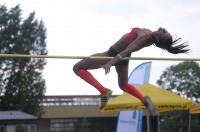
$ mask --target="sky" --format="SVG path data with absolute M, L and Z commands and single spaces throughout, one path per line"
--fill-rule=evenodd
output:
M 153 31 L 157 30 L 160 26 L 166 28 L 173 36 L 182 37 L 182 42 L 187 41 L 191 50 L 191 54 L 185 54 L 173 55 L 152 45 L 139 51 L 132 53 L 132 57 L 163 57 L 198 58 L 200 53 L 199 43 L 200 41 L 200 0 L 189 1 L 191 0 L 167 0 L 163 1 L 159 0 L 81 0 L 59 0 L 55 1 L 45 0 L 1 0 L 0 4 L 5 4 L 9 8 L 13 7 L 19 4 L 23 12 L 23 16 L 26 18 L 31 12 L 35 11 L 37 20 L 43 20 L 47 29 L 47 49 L 49 55 L 80 56 L 88 56 L 95 53 L 104 52 L 124 34 L 130 32 L 130 29 L 136 27 L 147 28 Z M 43 76 L 46 81 L 46 95 L 99 95 L 98 91 L 75 75 L 72 69 L 74 64 L 80 60 L 78 59 L 47 59 L 47 64 L 44 69 Z M 116 73 L 113 66 L 110 73 L 106 76 L 103 69 L 92 70 L 91 72 L 97 80 L 98 80 L 106 87 L 112 89 L 114 95 L 122 94 L 123 92 L 118 86 Z M 160 77 L 163 71 L 170 66 L 180 63 L 180 61 L 152 61 L 152 65 L 150 79 L 150 83 L 157 86 L 156 82 Z M 131 60 L 129 66 L 129 73 L 140 64 L 149 61 L 141 60 Z

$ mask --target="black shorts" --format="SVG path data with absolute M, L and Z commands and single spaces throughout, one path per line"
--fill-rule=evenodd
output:
M 114 57 L 118 54 L 120 53 L 116 51 L 111 47 L 110 47 L 108 51 L 108 56 L 113 57 Z M 127 65 L 129 62 L 129 60 L 122 60 L 117 63 L 113 65 Z M 129 57 L 132 55 L 130 54 L 125 57 Z

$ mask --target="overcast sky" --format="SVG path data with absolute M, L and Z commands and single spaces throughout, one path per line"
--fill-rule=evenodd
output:
M 183 38 L 183 41 L 189 41 L 192 52 L 189 55 L 173 55 L 153 46 L 146 48 L 132 54 L 132 57 L 186 57 L 188 58 L 199 57 L 200 51 L 200 30 L 200 0 L 167 0 L 163 1 L 159 0 L 59 0 L 55 1 L 45 0 L 1 0 L 0 4 L 4 4 L 9 8 L 20 4 L 21 10 L 22 8 L 25 17 L 34 10 L 36 13 L 36 18 L 44 20 L 47 31 L 47 47 L 49 55 L 83 56 L 88 56 L 92 54 L 105 51 L 124 34 L 130 31 L 131 28 L 136 27 L 148 28 L 153 31 L 158 29 L 160 26 L 166 28 L 172 35 L 176 35 Z M 43 75 L 46 80 L 47 91 L 45 95 L 95 95 L 99 94 L 97 90 L 82 80 L 73 73 L 72 68 L 75 63 L 80 60 L 76 59 L 75 60 L 63 59 L 48 59 Z M 105 86 L 113 90 L 115 95 L 124 93 L 119 88 L 117 84 L 117 78 L 114 67 L 111 70 L 110 74 L 106 75 L 103 69 L 91 71 L 96 78 Z M 156 82 L 164 70 L 168 67 L 179 63 L 180 62 L 164 61 L 152 61 L 152 67 L 150 79 L 151 84 L 156 85 Z M 129 71 L 131 72 L 136 66 L 147 61 L 135 61 L 131 60 Z

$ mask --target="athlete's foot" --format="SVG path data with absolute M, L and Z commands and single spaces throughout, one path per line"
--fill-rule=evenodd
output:
M 108 101 L 111 96 L 113 91 L 109 89 L 107 89 L 105 93 L 100 95 L 100 98 L 101 104 L 99 108 L 102 109 L 105 107 Z
M 157 115 L 156 111 L 156 107 L 155 106 L 152 102 L 149 96 L 145 96 L 143 99 L 143 102 L 145 106 L 149 112 L 151 116 L 156 116 Z

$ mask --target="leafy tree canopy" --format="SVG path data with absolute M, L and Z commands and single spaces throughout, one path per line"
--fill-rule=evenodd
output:
M 45 81 L 42 77 L 42 71 L 46 63 L 46 59 L 27 58 L 21 59 L 23 58 L 0 58 L 0 95 L 1 97 L 0 110 L 20 110 L 32 114 L 37 115 L 41 115 L 42 111 L 40 104 L 44 96 L 46 90 Z M 46 45 L 46 29 L 42 20 L 38 21 L 35 17 L 35 12 L 30 13 L 27 18 L 22 18 L 22 11 L 20 8 L 20 4 L 8 10 L 5 5 L 0 5 L 0 54 L 28 54 L 45 55 L 47 54 Z
M 194 101 L 198 101 L 198 99 L 200 96 L 200 67 L 198 63 L 193 61 L 187 61 L 183 62 L 178 64 L 179 65 L 172 66 L 166 69 L 160 77 L 160 78 L 157 82 L 158 85 L 170 91 L 174 92 L 174 93 L 186 98 Z
M 198 63 L 196 62 L 190 61 L 187 61 L 180 63 L 177 65 L 172 66 L 166 69 L 160 77 L 160 78 L 157 82 L 157 84 L 161 87 L 166 89 L 185 98 L 189 99 L 193 101 L 199 101 L 200 93 L 200 67 Z M 180 132 L 187 132 L 188 130 L 189 124 L 188 126 L 189 121 L 188 118 L 189 118 L 188 111 L 172 111 L 168 112 L 162 113 L 162 117 L 161 128 L 168 132 L 175 132 L 173 131 Z M 192 131 L 196 131 L 200 130 L 199 123 L 200 116 L 196 116 L 196 119 L 191 122 L 193 122 L 191 125 Z

